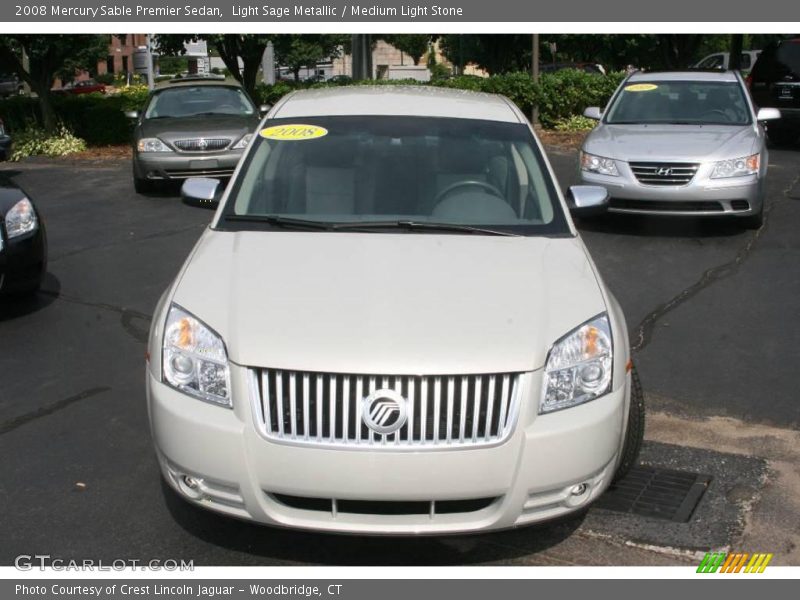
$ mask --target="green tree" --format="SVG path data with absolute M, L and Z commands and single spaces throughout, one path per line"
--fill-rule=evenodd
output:
M 440 37 L 440 47 L 444 55 L 449 61 L 458 66 L 461 73 L 466 64 L 476 64 L 491 74 L 529 70 L 531 62 L 531 36 L 524 34 L 447 34 Z
M 434 36 L 427 34 L 383 34 L 380 37 L 395 48 L 408 55 L 412 58 L 414 65 L 418 65 L 423 55 L 428 52 L 431 41 Z
M 267 44 L 274 36 L 266 34 L 197 34 L 193 35 L 175 34 L 158 34 L 155 39 L 156 48 L 161 53 L 173 56 L 179 56 L 185 53 L 184 43 L 204 40 L 218 54 L 231 74 L 245 89 L 249 94 L 254 95 L 257 75 Z M 239 62 L 240 58 L 242 65 L 241 69 Z
M 340 56 L 344 46 L 348 45 L 350 41 L 350 36 L 339 34 L 300 34 L 296 35 L 274 35 L 273 42 L 276 62 L 281 66 L 287 67 L 292 71 L 295 81 L 299 81 L 299 71 L 303 68 L 314 68 L 317 63 Z
M 107 55 L 110 36 L 106 35 L 78 34 L 37 35 L 0 35 L 0 71 L 13 72 L 30 87 L 37 97 L 42 117 L 42 125 L 48 131 L 54 131 L 57 126 L 57 119 L 52 103 L 51 89 L 56 78 L 72 79 L 80 70 L 95 71 L 98 60 Z M 23 52 L 27 59 L 27 65 L 23 58 Z

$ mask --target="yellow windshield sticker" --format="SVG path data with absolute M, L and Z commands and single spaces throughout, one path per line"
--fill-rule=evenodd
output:
M 260 131 L 260 135 L 266 139 L 286 141 L 296 141 L 314 139 L 328 135 L 328 130 L 322 127 L 305 124 L 286 124 L 265 128 Z
M 629 85 L 625 87 L 625 91 L 638 92 L 642 92 L 655 90 L 659 87 L 656 84 L 642 83 L 640 84 L 635 84 Z

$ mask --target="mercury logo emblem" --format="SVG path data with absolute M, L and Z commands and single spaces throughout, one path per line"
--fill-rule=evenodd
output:
M 365 425 L 374 432 L 385 435 L 397 432 L 405 423 L 407 419 L 407 401 L 400 393 L 391 389 L 383 388 L 374 391 L 364 398 L 362 408 L 362 419 Z
M 208 143 L 206 139 L 205 138 L 201 138 L 200 140 L 199 138 L 198 144 L 199 148 L 204 149 L 206 149 L 208 145 Z
M 656 174 L 663 177 L 667 177 L 671 175 L 672 173 L 672 169 L 668 167 L 660 167 L 656 169 Z

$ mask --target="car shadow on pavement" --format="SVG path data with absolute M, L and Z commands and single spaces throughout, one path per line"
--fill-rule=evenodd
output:
M 589 219 L 584 218 L 576 221 L 576 227 L 581 231 L 645 237 L 684 238 L 733 237 L 745 234 L 749 231 L 739 219 L 709 217 L 699 218 L 619 214 L 609 214 Z
M 327 534 L 277 528 L 255 524 L 222 516 L 189 503 L 180 497 L 162 479 L 162 489 L 167 508 L 179 526 L 191 535 L 216 546 L 238 553 L 243 553 L 263 559 L 263 564 L 280 564 L 293 563 L 327 565 L 372 566 L 380 565 L 407 566 L 461 565 L 480 563 L 508 563 L 547 549 L 560 543 L 571 536 L 583 521 L 585 514 L 545 525 L 536 525 L 501 532 L 431 537 L 412 537 Z M 231 553 L 230 564 L 243 564 L 241 557 Z
M 19 295 L 0 296 L 0 322 L 11 320 L 37 312 L 49 306 L 58 298 L 61 287 L 60 282 L 52 273 L 48 272 L 45 276 L 40 290 L 33 294 Z

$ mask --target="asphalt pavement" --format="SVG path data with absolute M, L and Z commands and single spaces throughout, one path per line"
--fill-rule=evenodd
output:
M 771 539 L 785 549 L 784 563 L 796 557 L 798 480 L 792 478 L 800 419 L 797 401 L 798 314 L 800 243 L 800 152 L 774 149 L 771 153 L 766 226 L 747 232 L 734 222 L 618 217 L 580 223 L 582 234 L 602 274 L 623 306 L 648 404 L 649 421 L 645 461 L 674 468 L 707 470 L 716 477 L 704 501 L 713 509 L 666 536 L 663 525 L 651 519 L 633 520 L 593 509 L 584 520 L 489 535 L 426 539 L 357 538 L 278 530 L 225 519 L 188 506 L 162 489 L 149 435 L 144 394 L 144 345 L 152 309 L 211 217 L 211 212 L 182 205 L 175 194 L 135 195 L 127 162 L 83 163 L 44 160 L 0 166 L 35 199 L 49 230 L 50 265 L 43 289 L 33 302 L 0 302 L 0 528 L 0 564 L 12 564 L 16 555 L 42 553 L 64 558 L 179 558 L 212 565 L 269 564 L 690 564 L 703 549 Z M 551 149 L 549 155 L 563 187 L 575 182 L 575 152 Z M 717 517 L 725 523 L 714 530 L 706 525 Z

